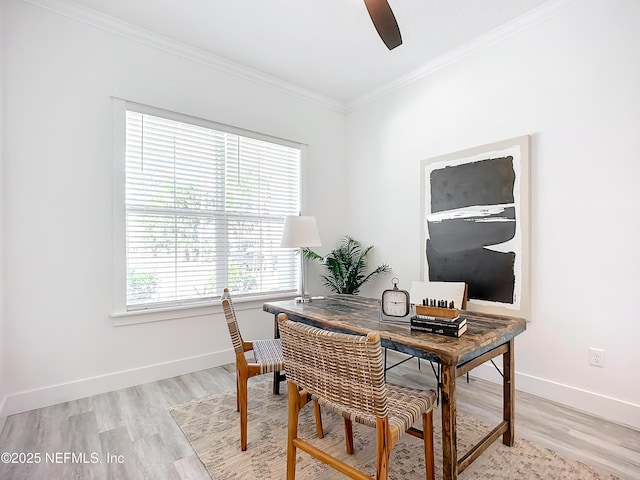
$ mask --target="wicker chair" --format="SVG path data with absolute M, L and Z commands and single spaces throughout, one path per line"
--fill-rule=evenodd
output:
M 348 464 L 332 456 L 297 436 L 299 410 L 307 403 L 309 393 L 322 407 L 342 415 L 350 427 L 352 420 L 376 428 L 377 443 L 376 480 L 388 479 L 389 458 L 391 450 L 405 431 L 424 440 L 426 479 L 434 480 L 433 424 L 432 411 L 436 392 L 402 387 L 386 383 L 384 379 L 383 356 L 379 332 L 371 332 L 366 336 L 351 335 L 331 332 L 288 320 L 285 314 L 280 314 L 278 320 L 283 350 L 285 370 L 288 383 L 288 424 L 287 480 L 295 480 L 296 454 L 297 447 L 351 478 L 360 480 L 372 478 Z M 347 450 L 354 451 L 351 428 L 347 432 Z M 422 431 L 411 426 L 422 416 Z
M 235 311 L 229 290 L 225 287 L 221 301 L 236 357 L 237 403 L 237 409 L 240 413 L 241 447 L 242 452 L 247 449 L 247 439 L 248 379 L 255 376 L 284 370 L 283 357 L 280 339 L 259 340 L 251 342 L 244 341 L 239 329 Z M 320 407 L 314 401 L 318 437 L 323 437 Z M 255 362 L 248 362 L 244 352 L 253 351 Z

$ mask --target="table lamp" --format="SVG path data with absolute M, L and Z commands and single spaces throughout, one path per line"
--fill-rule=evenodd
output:
M 287 216 L 285 219 L 281 243 L 280 247 L 289 248 L 299 248 L 300 254 L 301 291 L 302 295 L 296 298 L 296 302 L 302 303 L 311 302 L 311 297 L 306 294 L 305 287 L 305 264 L 302 249 L 308 247 L 316 247 L 321 246 L 320 238 L 315 217 L 313 216 Z

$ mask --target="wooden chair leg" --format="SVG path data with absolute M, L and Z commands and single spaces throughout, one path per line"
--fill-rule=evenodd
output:
M 322 420 L 321 414 L 321 410 L 320 406 L 317 401 L 313 401 L 315 416 L 317 437 L 321 439 L 324 438 Z
M 388 480 L 389 459 L 391 447 L 390 440 L 390 435 L 388 418 L 377 418 L 376 421 L 377 446 L 376 455 L 376 480 Z
M 344 418 L 344 427 L 346 447 L 346 451 L 349 455 L 354 453 L 353 434 L 352 420 L 348 419 L 349 418 Z
M 296 454 L 296 448 L 294 444 L 294 440 L 297 439 L 298 421 L 299 413 L 301 406 L 299 390 L 297 386 L 291 382 L 287 382 L 288 398 L 288 428 L 287 451 L 287 461 L 286 474 L 287 480 L 295 480 Z
M 237 410 L 235 411 L 239 412 L 240 410 L 240 406 L 239 381 L 239 376 L 237 372 L 236 373 L 236 400 L 237 406 L 236 404 Z
M 435 480 L 434 450 L 433 435 L 433 412 L 431 409 L 430 411 L 423 413 L 423 433 L 424 449 L 426 472 L 426 480 Z
M 246 452 L 247 446 L 247 421 L 248 399 L 247 378 L 242 378 L 238 377 L 238 393 L 237 397 L 239 405 L 240 413 L 241 441 L 241 450 Z

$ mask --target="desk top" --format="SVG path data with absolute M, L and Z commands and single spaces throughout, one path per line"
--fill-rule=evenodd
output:
M 435 360 L 444 365 L 461 365 L 496 347 L 509 341 L 526 329 L 526 322 L 525 318 L 494 315 L 461 310 L 460 315 L 467 317 L 468 330 L 460 338 L 456 338 L 423 332 L 411 331 L 409 325 L 402 325 L 380 322 L 379 301 L 375 299 L 351 295 L 334 295 L 307 303 L 297 303 L 293 300 L 268 302 L 263 305 L 263 310 L 272 314 L 285 313 L 292 319 L 304 322 L 329 330 L 360 334 L 376 331 L 380 332 L 383 346 L 426 359 Z

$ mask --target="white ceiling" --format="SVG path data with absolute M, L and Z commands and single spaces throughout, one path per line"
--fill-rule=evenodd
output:
M 401 30 L 403 45 L 391 51 L 387 50 L 375 31 L 362 0 L 74 0 L 75 3 L 223 58 L 230 60 L 346 104 L 411 73 L 442 56 L 528 13 L 550 0 L 389 0 Z

